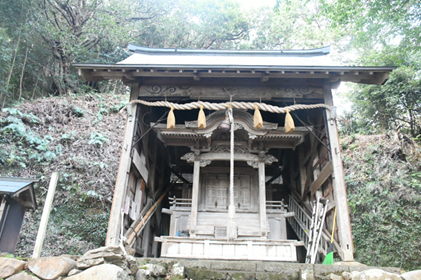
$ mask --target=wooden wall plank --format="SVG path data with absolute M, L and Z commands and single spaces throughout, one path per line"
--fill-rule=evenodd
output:
M 146 167 L 146 159 L 142 152 L 139 156 L 137 149 L 134 149 L 133 156 L 133 162 L 136 168 L 142 177 L 145 181 L 147 183 L 149 173 L 147 168 Z

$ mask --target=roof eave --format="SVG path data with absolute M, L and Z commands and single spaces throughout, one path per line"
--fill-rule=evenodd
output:
M 368 84 L 383 84 L 388 78 L 390 73 L 396 67 L 372 67 L 350 66 L 261 66 L 250 65 L 248 66 L 220 65 L 216 66 L 206 65 L 147 65 L 115 64 L 73 64 L 79 71 L 79 75 L 86 81 L 98 81 L 110 79 L 116 79 L 135 80 L 144 77 L 166 78 L 170 77 L 181 78 L 191 78 L 197 80 L 201 78 L 255 78 L 264 81 L 270 79 L 281 79 L 285 78 L 292 79 L 314 78 Z

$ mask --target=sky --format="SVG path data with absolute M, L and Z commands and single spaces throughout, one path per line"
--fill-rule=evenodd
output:
M 274 7 L 276 3 L 276 0 L 236 0 L 246 9 L 250 9 L 259 7 L 266 6 Z

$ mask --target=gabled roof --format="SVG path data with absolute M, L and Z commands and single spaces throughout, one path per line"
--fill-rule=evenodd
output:
M 206 49 L 187 49 L 165 48 L 153 48 L 137 46 L 132 44 L 128 44 L 128 49 L 136 53 L 155 54 L 166 54 L 175 53 L 179 55 L 217 55 L 240 56 L 249 55 L 266 56 L 304 56 L 308 57 L 326 55 L 330 53 L 330 46 L 314 49 L 304 50 L 228 50 Z
M 126 82 L 135 81 L 142 77 L 190 78 L 197 80 L 204 78 L 256 78 L 264 82 L 270 79 L 326 79 L 330 81 L 346 81 L 369 84 L 383 84 L 394 67 L 377 67 L 343 66 L 329 59 L 330 47 L 308 50 L 291 50 L 273 51 L 251 50 L 206 50 L 149 48 L 129 45 L 129 49 L 135 52 L 130 57 L 116 64 L 74 64 L 85 81 L 99 81 L 109 79 L 122 79 Z
M 124 65 L 149 65 L 184 66 L 188 67 L 201 66 L 236 67 L 242 66 L 251 67 L 270 67 L 283 65 L 284 66 L 339 66 L 339 64 L 330 60 L 326 55 L 330 53 L 330 46 L 318 49 L 304 50 L 263 51 L 261 50 L 229 50 L 175 49 L 165 49 L 140 47 L 133 45 L 129 45 L 129 50 L 134 51 L 133 55 L 118 63 Z

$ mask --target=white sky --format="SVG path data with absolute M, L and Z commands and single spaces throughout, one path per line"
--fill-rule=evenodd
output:
M 259 7 L 266 6 L 274 7 L 276 3 L 276 0 L 236 0 L 246 9 L 250 9 Z

